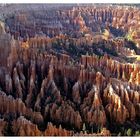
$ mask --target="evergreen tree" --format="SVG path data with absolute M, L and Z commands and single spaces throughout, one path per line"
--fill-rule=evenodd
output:
M 83 133 L 86 133 L 86 126 L 84 122 L 83 124 L 83 128 L 82 129 Z
M 4 129 L 4 136 L 14 136 L 14 133 L 12 129 L 12 125 L 9 121 L 9 124 L 8 122 Z
M 135 136 L 140 136 L 140 131 L 136 131 L 135 134 Z
M 127 136 L 132 136 L 132 129 L 129 128 L 127 131 Z

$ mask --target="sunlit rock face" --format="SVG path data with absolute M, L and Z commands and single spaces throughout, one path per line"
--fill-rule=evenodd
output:
M 140 68 L 136 61 L 126 56 L 134 56 L 139 54 L 139 48 L 132 41 L 128 41 L 127 38 L 123 38 L 122 34 L 130 37 L 127 33 L 137 26 L 139 12 L 136 8 L 132 8 L 105 6 L 73 6 L 62 8 L 60 5 L 60 8 L 53 8 L 48 11 L 41 12 L 34 11 L 24 8 L 19 13 L 15 13 L 15 17 L 7 17 L 6 23 L 0 22 L 0 111 L 0 135 L 31 136 L 109 136 L 113 134 L 117 135 L 119 131 L 115 131 L 115 127 L 129 127 L 134 128 L 134 131 L 139 130 L 140 104 Z M 132 40 L 139 37 L 139 33 L 133 33 Z M 117 39 L 116 36 L 122 36 Z M 122 31 L 121 35 L 118 32 Z

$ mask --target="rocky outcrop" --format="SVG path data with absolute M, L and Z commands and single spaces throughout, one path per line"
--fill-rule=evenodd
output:
M 107 110 L 110 116 L 110 118 L 112 118 L 111 122 L 112 121 L 115 121 L 119 123 L 124 123 L 126 119 L 127 119 L 129 114 L 127 109 L 126 108 L 122 103 L 120 97 L 116 94 L 111 85 L 107 85 L 109 86 L 104 90 L 104 100 L 108 103 L 106 107 Z
M 9 130 L 4 129 L 5 124 L 9 127 L 11 124 L 14 135 L 23 136 L 63 136 L 96 135 L 95 132 L 100 131 L 97 135 L 110 136 L 113 130 L 109 131 L 115 125 L 125 126 L 129 122 L 137 129 L 140 125 L 135 125 L 140 116 L 140 69 L 139 65 L 128 59 L 128 55 L 137 55 L 139 50 L 137 46 L 127 39 L 115 37 L 131 32 L 131 30 L 138 29 L 139 11 L 132 7 L 130 12 L 124 8 L 119 9 L 110 7 L 103 6 L 103 8 L 91 6 L 92 7 L 82 6 L 74 6 L 76 7 L 55 10 L 50 12 L 40 10 L 39 14 L 32 10 L 17 14 L 13 17 L 7 18 L 6 23 L 10 26 L 5 29 L 4 25 L 0 22 L 0 38 L 1 42 L 0 49 L 0 116 L 5 120 L 1 120 L 0 135 L 6 134 Z M 138 32 L 134 32 L 131 38 L 136 40 L 139 36 Z M 88 133 L 81 127 L 85 125 Z M 105 28 L 105 31 L 100 30 Z
M 30 121 L 29 121 L 22 116 L 21 115 L 18 119 L 13 121 L 12 123 L 12 127 L 13 131 L 15 134 L 15 135 L 20 136 L 41 136 L 42 134 L 40 130 L 38 129 L 37 125 L 34 124 Z
M 12 122 L 12 129 L 15 135 L 20 136 L 72 136 L 73 132 L 62 128 L 61 126 L 61 124 L 58 128 L 51 123 L 48 123 L 47 127 L 44 132 L 40 131 L 37 126 L 37 125 L 34 124 L 30 121 L 26 119 L 22 116 L 20 117 L 16 120 Z
M 4 136 L 4 134 L 6 127 L 7 123 L 8 122 L 4 121 L 4 119 L 0 119 L 0 136 Z
M 102 101 L 100 95 L 99 88 L 98 90 L 96 86 L 93 86 L 93 87 L 90 92 L 89 92 L 87 96 L 84 100 L 83 104 L 81 105 L 81 109 L 83 113 L 84 120 L 88 123 L 89 123 L 90 126 L 96 125 L 103 126 L 106 124 L 106 116 L 104 108 L 102 104 Z
M 69 131 L 65 129 L 62 128 L 60 124 L 58 129 L 57 127 L 56 129 L 56 125 L 55 127 L 52 123 L 48 123 L 47 128 L 43 134 L 45 136 L 72 136 L 74 132 L 73 131 Z
M 13 113 L 15 117 L 19 115 L 23 115 L 27 117 L 27 118 L 31 118 L 32 121 L 38 124 L 42 123 L 43 122 L 43 118 L 41 114 L 39 113 L 41 112 L 33 112 L 32 109 L 28 109 L 20 98 L 15 100 L 11 95 L 7 96 L 4 92 L 0 91 L 0 98 L 1 104 L 0 111 L 2 114 L 7 113 Z
M 10 41 L 11 36 L 5 32 L 5 25 L 1 20 L 0 23 L 0 41 L 1 43 L 0 48 L 0 52 L 2 52 L 0 56 L 0 66 L 2 67 L 3 66 L 7 66 L 7 58 L 9 55 L 10 51 L 11 47 L 10 49 L 11 43 L 11 39 Z

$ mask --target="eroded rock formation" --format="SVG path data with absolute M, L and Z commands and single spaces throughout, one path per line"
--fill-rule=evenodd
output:
M 139 11 L 133 7 L 130 13 L 124 8 L 119 9 L 110 7 L 98 8 L 100 7 L 77 7 L 64 10 L 55 10 L 52 16 L 47 13 L 44 20 L 43 12 L 39 14 L 24 12 L 14 16 L 15 18 L 8 21 L 9 27 L 9 33 L 5 31 L 4 23 L 0 23 L 0 38 L 1 42 L 0 49 L 0 112 L 1 120 L 0 135 L 5 135 L 6 127 L 11 125 L 10 131 L 15 135 L 22 136 L 76 136 L 83 135 L 88 136 L 93 135 L 110 136 L 112 131 L 110 126 L 117 125 L 124 125 L 128 123 L 139 129 L 139 125 L 134 124 L 139 120 L 140 114 L 140 69 L 139 64 L 131 63 L 127 60 L 127 55 L 134 55 L 139 53 L 138 46 L 131 46 L 128 40 L 120 38 L 116 38 L 118 30 L 124 33 L 131 31 L 138 23 L 138 17 Z M 103 21 L 105 23 L 104 27 L 105 32 L 101 33 L 101 27 L 100 26 Z M 41 22 L 29 20 L 31 17 L 39 19 Z M 85 123 L 88 133 L 82 128 Z M 134 38 L 138 37 L 138 33 L 134 33 L 133 38 Z M 57 17 L 58 21 L 52 19 Z M 14 24 L 15 19 L 18 24 Z M 18 26 L 18 28 L 12 29 Z M 14 31 L 18 29 L 20 31 Z

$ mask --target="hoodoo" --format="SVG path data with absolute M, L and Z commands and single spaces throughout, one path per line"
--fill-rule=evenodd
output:
M 11 4 L 1 6 L 0 9 L 6 14 L 2 15 L 4 22 L 0 21 L 0 136 L 8 135 L 21 136 L 104 136 L 119 135 L 128 136 L 128 132 L 132 130 L 131 136 L 140 135 L 140 67 L 140 58 L 140 29 L 139 31 L 140 23 L 139 19 L 140 11 L 139 6 L 125 5 L 102 5 L 98 4 L 93 5 L 85 4 L 82 5 L 72 4 L 65 5 L 33 4 L 26 5 L 22 4 Z

